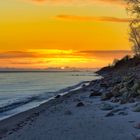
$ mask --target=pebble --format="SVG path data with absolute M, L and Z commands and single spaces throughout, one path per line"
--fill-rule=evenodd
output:
M 80 107 L 84 106 L 84 103 L 82 102 L 80 102 L 75 106 Z
M 140 112 L 140 104 L 135 107 L 133 109 L 134 112 Z
M 109 117 L 114 116 L 114 113 L 112 112 L 110 112 L 106 114 L 105 117 Z
M 61 97 L 61 95 L 58 95 L 54 97 L 56 98 L 56 99 Z
M 127 114 L 129 113 L 125 112 L 122 111 L 117 114 L 119 115 L 123 115 L 124 116 L 129 115 Z
M 139 129 L 140 129 L 140 123 L 137 124 L 136 125 L 135 123 L 134 128 Z
M 89 97 L 100 96 L 101 96 L 101 93 L 97 92 L 92 92 L 89 96 Z
M 113 108 L 113 106 L 108 103 L 103 103 L 102 105 L 101 103 L 100 109 L 103 110 L 112 110 Z

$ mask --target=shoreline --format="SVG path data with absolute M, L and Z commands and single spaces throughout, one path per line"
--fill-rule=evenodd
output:
M 30 119 L 32 119 L 38 116 L 38 114 L 39 114 L 47 109 L 56 105 L 59 104 L 64 101 L 71 96 L 75 94 L 77 94 L 83 90 L 85 90 L 83 89 L 87 87 L 82 87 L 73 91 L 67 92 L 69 93 L 63 94 L 64 95 L 59 94 L 60 96 L 59 98 L 57 94 L 56 97 L 53 97 L 49 99 L 44 103 L 43 103 L 38 106 L 33 108 L 19 113 L 2 120 L 0 120 L 0 139 L 4 137 L 6 136 L 4 135 L 6 135 L 8 131 L 10 131 L 16 127 L 16 126 L 22 122 L 30 121 Z M 9 130 L 4 132 L 4 131 L 7 127 Z M 16 123 L 15 121 L 16 118 Z M 10 121 L 10 125 L 9 123 Z
M 2 117 L 1 119 L 0 117 L 0 121 L 7 119 L 11 117 L 19 114 L 23 112 L 23 113 L 27 111 L 35 108 L 41 105 L 50 101 L 51 100 L 55 99 L 55 97 L 60 95 L 61 96 L 68 94 L 70 93 L 68 92 L 71 92 L 81 89 L 84 84 L 85 86 L 91 82 L 92 81 L 82 81 L 74 85 L 66 87 L 57 91 L 51 92 L 47 92 L 44 94 L 41 94 L 37 96 L 37 95 L 30 97 L 25 98 L 22 102 L 22 100 L 17 102 L 13 102 L 12 104 L 5 105 L 7 106 L 0 107 L 0 112 L 3 113 L 7 112 L 8 111 L 12 111 L 10 110 L 15 109 L 23 106 L 29 104 L 27 103 L 32 103 L 32 101 L 37 100 L 43 96 L 46 96 L 45 94 L 47 93 L 51 93 L 55 94 L 54 96 L 47 98 L 49 97 L 46 97 L 46 100 L 45 97 L 43 102 L 43 99 L 40 103 L 36 104 L 36 106 L 31 107 L 19 112 L 17 112 L 17 113 Z M 16 107 L 13 106 L 13 104 L 16 104 Z M 17 104 L 22 104 L 18 106 L 17 105 Z
M 137 140 L 138 137 L 139 139 L 140 129 L 139 112 L 132 110 L 139 105 L 139 101 L 125 103 L 121 104 L 121 95 L 120 100 L 116 100 L 118 99 L 109 94 L 108 90 L 112 90 L 116 86 L 121 83 L 122 77 L 117 78 L 113 75 L 109 75 L 101 79 L 92 81 L 86 86 L 84 86 L 78 90 L 72 91 L 64 95 L 59 95 L 49 101 L 44 103 L 37 107 L 26 111 L 16 115 L 4 120 L 0 121 L 0 139 L 5 140 L 30 140 L 34 139 L 39 140 L 56 140 L 79 140 L 77 139 L 84 140 L 101 140 L 105 139 L 110 140 L 125 140 L 123 139 L 132 140 Z

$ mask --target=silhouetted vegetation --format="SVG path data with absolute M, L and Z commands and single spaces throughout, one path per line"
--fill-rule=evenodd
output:
M 135 56 L 131 57 L 128 55 L 121 59 L 122 60 L 114 59 L 114 60 L 112 64 L 113 65 L 110 65 L 106 67 L 105 67 L 98 71 L 99 74 L 104 73 L 112 72 L 116 71 L 125 70 L 133 68 L 136 68 L 138 66 L 140 70 L 140 0 L 124 0 L 127 4 L 127 10 L 131 20 L 130 21 L 130 36 L 129 40 L 131 41 L 133 45 L 132 44 L 132 49 L 134 53 L 134 55 Z
M 132 49 L 134 51 L 135 55 L 139 56 L 140 54 L 140 0 L 124 0 L 126 1 L 128 5 L 127 9 L 128 13 L 129 14 L 131 18 L 130 25 L 130 40 L 133 44 Z
M 115 67 L 116 67 L 123 64 L 128 62 L 131 58 L 131 56 L 127 55 L 126 56 L 121 59 L 122 60 L 114 59 L 112 66 Z
M 105 73 L 117 71 L 124 70 L 131 68 L 134 68 L 138 66 L 139 64 L 140 66 L 140 57 L 136 55 L 132 57 L 128 55 L 119 60 L 118 59 L 114 59 L 114 60 L 112 64 L 112 65 L 105 67 L 98 71 L 97 73 L 102 74 L 100 73 Z

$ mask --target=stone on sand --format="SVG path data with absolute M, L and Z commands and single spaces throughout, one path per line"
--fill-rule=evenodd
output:
M 139 129 L 140 129 L 140 123 L 138 123 L 134 125 L 134 128 Z
M 133 111 L 136 112 L 140 112 L 140 104 L 137 105 L 137 106 L 133 108 Z
M 100 107 L 101 110 L 112 110 L 114 108 L 111 104 L 107 103 L 102 103 Z
M 86 105 L 82 102 L 80 102 L 75 106 L 80 107 L 84 106 Z
M 89 95 L 89 97 L 100 96 L 101 96 L 101 93 L 97 91 L 98 92 L 94 91 Z

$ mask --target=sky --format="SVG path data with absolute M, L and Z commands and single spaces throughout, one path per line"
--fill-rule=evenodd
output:
M 127 54 L 131 54 L 131 50 L 130 45 L 128 38 L 129 28 L 129 19 L 126 12 L 125 7 L 125 3 L 121 0 L 1 0 L 0 3 L 0 65 L 1 68 L 39 68 L 58 67 L 63 68 L 67 67 L 88 68 L 93 68 L 106 66 L 112 62 L 114 58 L 120 58 Z

